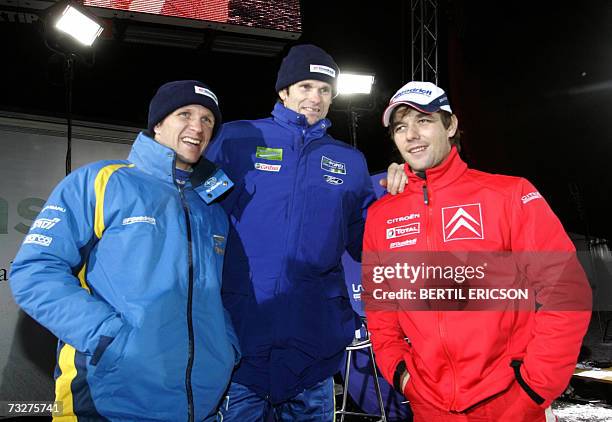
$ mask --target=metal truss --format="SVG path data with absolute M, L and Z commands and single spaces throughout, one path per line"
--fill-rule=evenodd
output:
M 438 25 L 437 21 L 438 9 L 437 0 L 411 0 L 411 60 L 412 66 L 411 79 L 438 83 Z

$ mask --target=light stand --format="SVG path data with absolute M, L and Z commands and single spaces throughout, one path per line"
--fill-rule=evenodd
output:
M 50 7 L 41 18 L 44 26 L 44 40 L 47 47 L 51 50 L 63 56 L 64 60 L 64 79 L 66 90 L 67 142 L 65 166 L 66 176 L 71 172 L 72 142 L 72 100 L 75 60 L 79 54 L 83 54 L 90 47 L 103 31 L 103 27 L 94 16 L 85 11 L 83 7 L 70 1 L 62 1 Z
M 64 55 L 65 62 L 64 73 L 64 78 L 66 89 L 66 98 L 67 132 L 67 142 L 65 164 L 65 173 L 67 176 L 71 172 L 72 142 L 72 95 L 74 75 L 74 55 L 70 53 Z
M 348 103 L 347 112 L 349 123 L 349 132 L 351 141 L 351 145 L 357 149 L 357 129 L 359 124 L 359 120 L 360 116 L 357 109 L 353 106 L 352 99 L 349 98 Z

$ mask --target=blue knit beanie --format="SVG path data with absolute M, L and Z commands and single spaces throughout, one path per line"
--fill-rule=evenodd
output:
M 312 44 L 305 44 L 292 47 L 282 62 L 278 74 L 275 86 L 276 92 L 280 91 L 299 81 L 311 79 L 326 82 L 332 85 L 334 96 L 336 91 L 339 68 L 331 56 L 322 49 Z
M 213 113 L 215 120 L 212 136 L 216 133 L 222 122 L 222 117 L 219 109 L 217 97 L 207 85 L 195 80 L 182 80 L 166 83 L 160 87 L 150 102 L 147 128 L 152 133 L 155 126 L 167 116 L 177 109 L 190 104 L 199 104 L 208 109 Z

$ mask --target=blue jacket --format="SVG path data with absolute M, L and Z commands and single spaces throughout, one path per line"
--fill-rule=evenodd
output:
M 59 338 L 55 399 L 63 401 L 64 415 L 76 414 L 80 420 L 140 420 L 174 421 L 187 420 L 190 409 L 197 421 L 215 413 L 238 356 L 236 337 L 221 302 L 220 281 L 228 224 L 226 216 L 219 204 L 206 205 L 198 194 L 204 189 L 201 181 L 194 188 L 189 181 L 180 190 L 174 180 L 174 152 L 141 133 L 136 140 L 127 161 L 102 161 L 85 166 L 70 174 L 55 188 L 26 238 L 12 266 L 10 281 L 16 303 Z
M 239 121 L 225 124 L 206 155 L 220 165 L 237 184 L 222 204 L 231 219 L 222 291 L 224 304 L 231 314 L 244 356 L 232 379 L 276 402 L 286 400 L 337 372 L 345 347 L 352 339 L 359 322 L 351 307 L 345 285 L 341 257 L 346 249 L 356 259 L 360 259 L 366 208 L 375 198 L 365 159 L 358 150 L 325 134 L 331 123 L 326 118 L 309 127 L 305 117 L 277 103 L 270 118 L 252 121 Z

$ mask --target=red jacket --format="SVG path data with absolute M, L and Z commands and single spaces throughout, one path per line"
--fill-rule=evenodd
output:
M 542 305 L 537 311 L 385 311 L 369 309 L 366 298 L 366 311 L 377 363 L 384 377 L 392 384 L 397 367 L 403 360 L 411 377 L 403 393 L 410 399 L 421 399 L 437 407 L 453 412 L 461 412 L 507 389 L 515 380 L 514 370 L 509 364 L 514 360 L 522 361 L 519 377 L 524 381 L 523 388 L 536 394 L 532 398 L 543 407 L 547 407 L 565 388 L 574 369 L 581 342 L 588 326 L 590 313 L 590 292 L 582 268 L 574 271 L 581 289 L 579 293 L 589 305 L 576 310 L 551 309 L 542 298 L 542 289 L 535 300 Z M 574 256 L 574 248 L 558 219 L 534 187 L 523 178 L 490 174 L 469 169 L 454 149 L 439 166 L 426 171 L 426 181 L 405 168 L 410 180 L 403 193 L 383 197 L 369 208 L 364 238 L 364 285 L 368 295 L 373 285 L 366 267 L 382 263 L 384 253 L 427 251 L 503 251 L 522 252 L 557 251 Z M 530 273 L 530 279 L 543 275 Z

